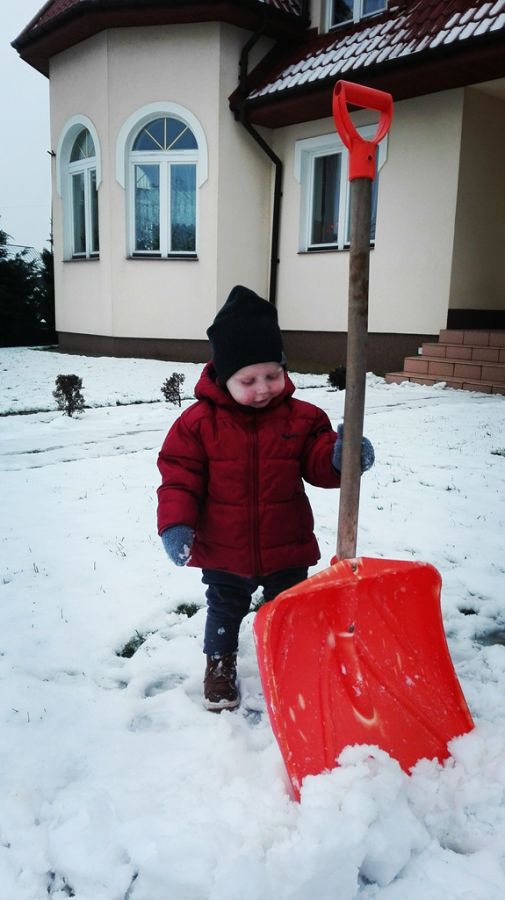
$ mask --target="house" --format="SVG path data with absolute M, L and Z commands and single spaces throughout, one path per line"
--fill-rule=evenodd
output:
M 54 191 L 53 204 L 57 329 L 62 350 L 200 361 L 209 357 L 206 329 L 234 283 L 244 283 L 277 304 L 291 368 L 328 370 L 345 359 L 349 253 L 347 152 L 335 130 L 331 112 L 332 90 L 337 80 L 354 81 L 393 93 L 395 114 L 390 134 L 380 145 L 371 238 L 368 368 L 380 374 L 402 367 L 403 358 L 446 328 L 505 328 L 505 173 L 502 159 L 505 140 L 505 1 L 501 0 L 113 0 L 49 0 L 12 44 L 23 59 L 49 78 Z M 375 130 L 376 114 L 360 108 L 351 114 L 364 138 Z

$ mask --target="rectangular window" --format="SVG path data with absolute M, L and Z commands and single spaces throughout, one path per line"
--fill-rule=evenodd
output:
M 135 171 L 135 247 L 136 252 L 160 253 L 160 173 L 158 165 L 141 164 L 134 167 Z
M 295 161 L 294 172 L 296 180 L 300 183 L 300 217 L 299 248 L 301 252 L 337 249 L 342 250 L 350 245 L 350 213 L 351 191 L 348 176 L 348 151 L 336 133 L 298 140 L 295 145 Z M 372 217 L 369 242 L 375 243 L 379 177 L 379 172 L 387 157 L 387 136 L 379 143 L 377 155 L 377 173 L 372 185 Z M 372 139 L 376 131 L 376 125 L 358 127 L 359 134 L 366 140 Z
M 85 179 L 84 172 L 80 172 L 72 176 L 72 200 L 73 222 L 73 256 L 86 255 L 86 231 L 85 208 Z
M 385 10 L 387 7 L 387 0 L 328 0 L 329 5 L 328 28 L 352 22 L 358 22 L 363 18 Z
M 313 250 L 328 248 L 344 249 L 350 242 L 350 211 L 351 193 L 347 176 L 347 158 L 343 163 L 343 153 L 320 156 L 314 155 L 310 163 L 312 170 L 311 176 L 312 186 L 309 209 L 310 237 L 306 249 Z M 370 242 L 374 244 L 375 234 L 378 190 L 378 175 L 372 184 L 372 216 L 370 236 Z

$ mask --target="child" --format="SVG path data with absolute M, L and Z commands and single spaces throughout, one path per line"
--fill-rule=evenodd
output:
M 295 388 L 286 372 L 282 340 L 275 307 L 243 286 L 235 286 L 207 332 L 213 349 L 212 361 L 207 364 L 195 388 L 196 403 L 183 412 L 168 433 L 157 460 L 163 481 L 158 491 L 158 529 L 167 553 L 174 564 L 201 567 L 208 609 L 203 647 L 207 660 L 204 682 L 204 706 L 213 711 L 235 708 L 240 703 L 236 669 L 239 627 L 249 610 L 252 593 L 262 584 L 266 601 L 306 578 L 309 566 L 316 564 L 320 555 L 314 532 L 312 512 L 302 480 L 323 488 L 339 487 L 343 434 L 334 432 L 326 413 L 314 405 L 291 397 Z M 374 464 L 373 446 L 364 437 L 361 455 L 362 472 Z

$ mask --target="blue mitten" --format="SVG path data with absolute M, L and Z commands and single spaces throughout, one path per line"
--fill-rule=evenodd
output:
M 364 436 L 361 445 L 361 472 L 362 474 L 373 466 L 375 459 L 374 449 L 372 443 Z M 340 423 L 337 430 L 338 436 L 332 452 L 332 463 L 333 467 L 337 472 L 341 473 L 344 425 Z
M 162 532 L 161 537 L 166 553 L 174 564 L 178 566 L 182 566 L 186 565 L 190 558 L 192 545 L 194 538 L 194 530 L 190 527 L 186 525 L 176 525 L 166 529 Z

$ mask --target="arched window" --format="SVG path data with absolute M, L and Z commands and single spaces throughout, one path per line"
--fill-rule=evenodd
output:
M 99 166 L 98 137 L 92 123 L 84 117 L 75 117 L 68 122 L 61 135 L 56 156 L 57 170 L 57 187 L 63 201 L 63 251 L 65 259 L 82 259 L 99 257 L 99 223 L 98 206 Z
M 196 257 L 198 240 L 198 189 L 207 177 L 207 148 L 202 128 L 192 114 L 175 104 L 151 104 L 133 115 L 123 127 L 118 138 L 117 161 L 117 179 L 127 188 L 128 222 L 128 254 L 135 257 Z
M 97 174 L 96 173 L 96 153 L 93 140 L 88 129 L 83 128 L 76 137 L 71 151 L 68 169 L 71 181 L 72 217 L 72 257 L 88 257 L 98 255 L 99 247 Z

